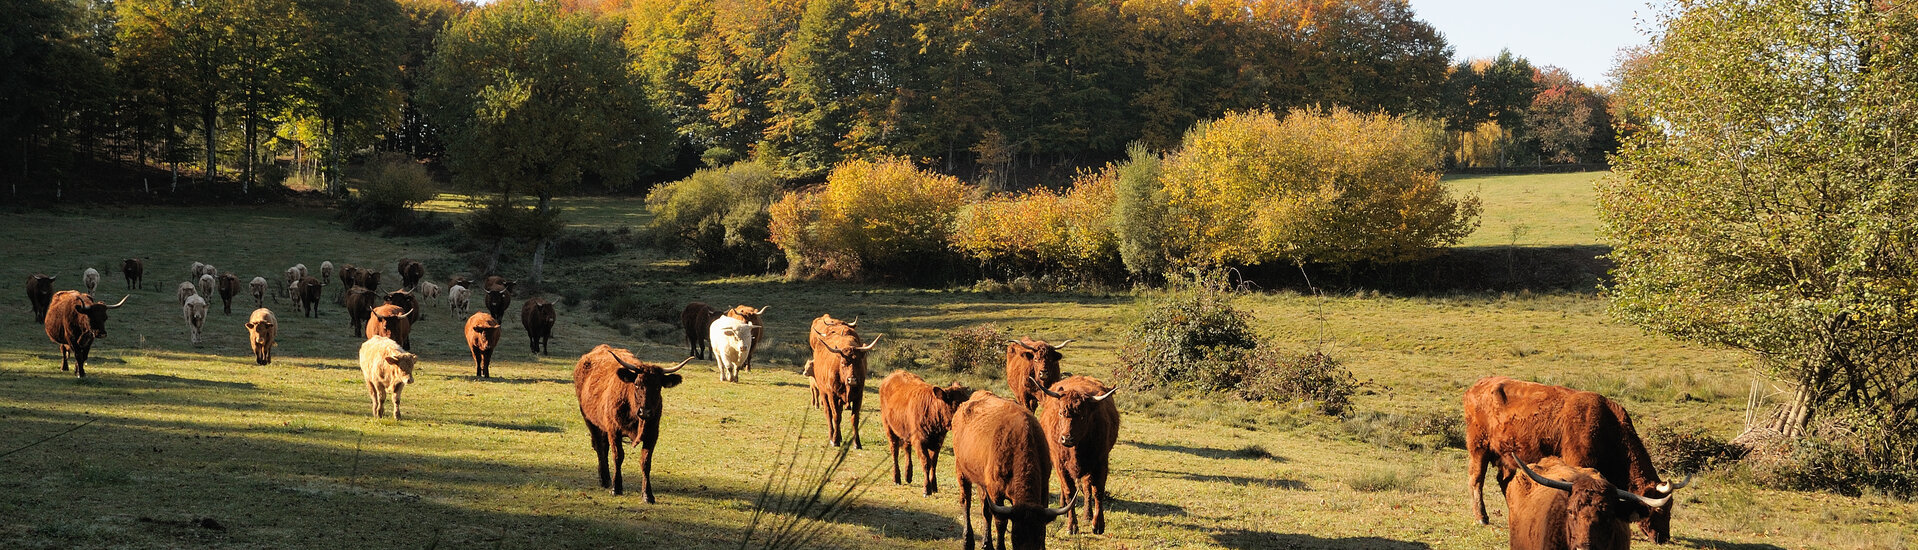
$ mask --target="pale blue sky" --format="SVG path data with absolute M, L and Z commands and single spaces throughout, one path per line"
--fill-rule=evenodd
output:
M 1579 1 L 1553 0 L 1409 0 L 1414 12 L 1440 32 L 1454 49 L 1455 59 L 1496 56 L 1501 49 L 1508 49 L 1538 65 L 1553 65 L 1566 69 L 1576 78 L 1588 84 L 1605 84 L 1617 50 L 1644 44 L 1649 40 L 1639 30 L 1655 22 L 1655 11 L 1648 0 L 1591 0 Z

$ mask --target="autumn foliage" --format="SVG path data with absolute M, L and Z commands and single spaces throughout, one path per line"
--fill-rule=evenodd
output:
M 906 159 L 851 160 L 835 166 L 822 186 L 788 194 L 771 206 L 771 240 L 787 253 L 790 275 L 802 277 L 820 276 L 850 278 L 915 275 L 944 254 L 954 219 L 967 200 L 970 188 L 955 178 L 919 169 Z

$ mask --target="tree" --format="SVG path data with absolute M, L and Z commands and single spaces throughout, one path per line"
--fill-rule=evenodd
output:
M 1698 0 L 1665 18 L 1663 33 L 1623 79 L 1622 100 L 1650 122 L 1629 138 L 1616 158 L 1614 175 L 1601 184 L 1601 210 L 1613 241 L 1614 281 L 1606 288 L 1616 314 L 1628 321 L 1675 338 L 1747 351 L 1771 374 L 1795 386 L 1796 392 L 1768 426 L 1788 435 L 1801 435 L 1815 418 L 1848 413 L 1874 444 L 1867 458 L 1911 465 L 1918 457 L 1918 288 L 1918 225 L 1911 220 L 1918 209 L 1918 146 L 1918 15 L 1910 6 L 1868 1 L 1792 0 L 1765 2 Z
M 1616 146 L 1606 99 L 1603 93 L 1575 80 L 1563 69 L 1548 66 L 1539 69 L 1535 80 L 1539 89 L 1524 116 L 1526 127 L 1522 133 L 1530 138 L 1542 162 L 1556 163 L 1601 162 Z
M 476 9 L 448 26 L 440 35 L 421 96 L 430 120 L 444 131 L 447 162 L 457 184 L 475 191 L 497 195 L 498 206 L 511 209 L 515 196 L 532 195 L 538 199 L 534 219 L 549 220 L 557 216 L 550 201 L 589 177 L 613 187 L 628 184 L 644 169 L 661 161 L 673 139 L 636 76 L 628 70 L 627 55 L 620 41 L 621 20 L 565 11 L 553 0 L 507 0 Z M 542 229 L 526 236 L 535 242 L 531 280 L 538 284 L 546 247 L 557 224 L 543 222 L 534 226 Z
M 378 130 L 392 126 L 398 117 L 400 73 L 407 20 L 399 5 L 392 0 L 295 0 L 303 18 L 298 29 L 298 56 L 288 64 L 300 69 L 291 76 L 301 115 L 317 118 L 324 129 L 323 161 L 329 190 L 338 192 L 340 164 L 354 144 L 368 142 Z
M 18 182 L 28 179 L 30 153 L 41 143 L 55 137 L 71 114 L 103 95 L 106 73 L 101 57 L 76 39 L 75 27 L 82 22 L 80 11 L 64 0 L 0 0 L 0 59 L 5 59 L 6 67 L 0 73 L 0 122 L 0 144 L 12 144 L 17 150 L 8 151 L 0 167 L 9 167 L 7 161 L 21 160 L 17 170 L 6 170 L 0 177 L 14 181 L 11 193 L 18 194 Z

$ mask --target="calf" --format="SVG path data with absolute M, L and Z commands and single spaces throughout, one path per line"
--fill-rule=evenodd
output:
M 953 414 L 952 427 L 956 479 L 961 488 L 962 511 L 965 516 L 965 548 L 972 548 L 974 535 L 971 510 L 972 496 L 976 484 L 982 498 L 981 516 L 985 524 L 985 548 L 992 549 L 995 529 L 1001 550 L 1006 546 L 1008 525 L 1014 550 L 1044 549 L 1045 526 L 1059 516 L 1068 513 L 1077 502 L 1068 502 L 1066 507 L 1054 509 L 1046 507 L 1051 464 L 1047 456 L 1045 437 L 1038 423 L 1023 405 L 997 396 L 987 391 L 978 391 Z M 1010 505 L 999 505 L 1000 501 L 1010 501 Z
M 600 485 L 618 495 L 623 493 L 623 463 L 625 452 L 622 440 L 631 440 L 640 447 L 641 490 L 647 503 L 655 502 L 650 480 L 651 458 L 658 439 L 663 409 L 662 389 L 679 385 L 683 379 L 677 372 L 691 361 L 690 357 L 672 368 L 640 362 L 629 351 L 601 344 L 582 356 L 577 363 L 574 373 L 576 392 L 582 416 L 588 428 L 592 444 L 597 456 Z M 612 469 L 609 476 L 607 455 L 610 451 Z
M 863 448 L 859 430 L 865 380 L 867 376 L 866 356 L 882 335 L 876 335 L 872 341 L 861 346 L 857 333 L 849 325 L 839 325 L 830 333 L 814 331 L 813 357 L 811 361 L 812 384 L 823 412 L 827 418 L 831 445 L 838 446 L 841 440 L 841 414 L 849 409 L 852 416 L 852 441 L 855 448 Z M 831 320 L 827 315 L 815 320 L 816 327 L 823 320 Z
M 1059 363 L 1063 356 L 1058 352 L 1074 341 L 1069 339 L 1056 345 L 1028 337 L 1023 340 L 1008 340 L 1006 356 L 1006 380 L 1013 398 L 1021 403 L 1029 410 L 1036 410 L 1044 389 L 1059 381 L 1061 374 Z
M 298 284 L 296 299 L 302 310 L 303 316 L 318 317 L 318 305 L 321 299 L 323 291 L 323 284 L 319 279 L 308 276 L 301 279 Z
M 731 316 L 722 316 L 711 323 L 709 335 L 713 356 L 717 364 L 722 381 L 737 382 L 740 368 L 756 341 L 754 334 L 760 327 L 750 324 Z
M 410 351 L 410 334 L 411 322 L 408 316 L 409 312 L 389 303 L 372 309 L 365 327 L 365 333 L 368 338 L 381 337 L 389 338 L 399 343 L 402 348 Z
M 190 267 L 189 280 L 197 280 L 204 272 L 206 264 L 197 261 L 192 263 Z
M 84 368 L 92 343 L 106 335 L 105 325 L 108 310 L 122 307 L 126 300 L 125 296 L 117 304 L 109 305 L 96 301 L 88 294 L 68 290 L 57 292 L 51 297 L 44 323 L 46 335 L 60 348 L 62 355 L 62 371 L 68 370 L 69 358 L 72 359 L 76 375 L 83 378 L 85 374 Z
M 397 264 L 397 269 L 402 281 L 402 289 L 411 290 L 416 289 L 421 280 L 425 278 L 426 272 L 423 263 L 410 259 L 400 259 Z
M 29 277 L 26 283 L 26 292 L 35 323 L 44 323 L 55 293 L 51 284 L 57 278 L 37 273 Z
M 144 270 L 144 264 L 143 260 L 132 258 L 123 259 L 122 266 L 122 273 L 126 280 L 126 290 L 138 289 L 142 282 Z
M 879 384 L 882 422 L 886 431 L 893 464 L 893 482 L 900 484 L 899 450 L 907 450 L 904 483 L 912 483 L 912 460 L 917 455 L 924 470 L 924 495 L 937 493 L 936 462 L 951 424 L 953 408 L 969 399 L 972 392 L 958 382 L 943 388 L 930 385 L 918 376 L 903 370 L 896 370 Z
M 263 307 L 257 309 L 252 312 L 246 325 L 249 335 L 249 341 L 255 356 L 256 364 L 265 365 L 271 363 L 273 350 L 277 344 L 275 340 L 277 332 L 277 319 L 271 311 Z
M 1074 375 L 1044 389 L 1043 411 L 1039 418 L 1060 483 L 1062 504 L 1071 503 L 1082 489 L 1088 506 L 1086 514 L 1092 522 L 1094 534 L 1103 534 L 1105 525 L 1104 511 L 1109 498 L 1106 491 L 1110 453 L 1116 442 L 1120 418 L 1114 401 L 1111 397 L 1117 388 L 1107 388 L 1095 378 Z M 1078 514 L 1076 510 L 1068 518 L 1068 533 L 1078 534 Z
M 268 284 L 266 278 L 257 276 L 249 282 L 249 289 L 256 302 L 256 308 L 264 308 L 265 291 Z
M 468 287 L 459 285 L 454 285 L 448 291 L 448 300 L 449 308 L 457 313 L 464 314 L 467 310 L 469 306 L 469 294 Z
M 1536 463 L 1537 471 L 1514 456 L 1506 458 L 1515 462 L 1524 475 L 1508 486 L 1506 496 L 1510 518 L 1510 547 L 1514 550 L 1625 550 L 1631 546 L 1630 525 L 1646 518 L 1655 510 L 1666 507 L 1672 497 L 1649 498 L 1617 488 L 1594 469 L 1574 467 L 1555 457 L 1547 457 Z
M 556 310 L 554 305 L 540 298 L 532 298 L 524 302 L 521 313 L 522 324 L 528 335 L 533 354 L 548 354 L 547 347 L 551 337 L 556 320 Z
M 200 333 L 206 317 L 209 305 L 203 297 L 197 295 L 188 298 L 182 308 L 183 318 L 190 327 L 191 343 L 198 344 L 200 340 Z
M 371 292 L 365 289 L 356 287 L 349 291 L 344 300 L 350 329 L 353 336 L 358 337 L 364 337 L 366 325 L 378 298 Z
M 393 417 L 396 421 L 401 419 L 400 407 L 401 393 L 407 385 L 414 381 L 413 372 L 417 362 L 417 356 L 407 352 L 394 340 L 379 335 L 366 340 L 360 347 L 360 363 L 365 381 L 373 402 L 372 413 L 377 418 L 382 418 L 387 395 L 391 394 L 393 406 Z
M 504 281 L 497 276 L 489 276 L 484 287 L 485 296 L 483 298 L 485 307 L 495 318 L 502 318 L 512 299 L 512 289 L 516 283 L 509 281 Z
M 199 294 L 196 285 L 191 282 L 183 282 L 178 285 L 176 292 L 178 300 L 183 306 L 189 296 L 195 296 Z
M 681 323 L 689 345 L 689 354 L 696 358 L 705 359 L 711 345 L 709 330 L 712 323 L 720 315 L 704 302 L 691 302 L 682 310 Z
M 223 314 L 231 315 L 231 302 L 233 298 L 239 291 L 239 285 L 238 278 L 234 275 L 230 273 L 220 274 L 217 282 L 218 290 L 223 306 Z
M 217 283 L 215 277 L 210 274 L 205 274 L 198 277 L 196 289 L 198 295 L 207 298 L 211 298 L 214 294 L 215 288 Z
M 487 312 L 475 312 L 467 321 L 464 328 L 465 338 L 473 357 L 476 369 L 476 377 L 490 377 L 490 366 L 491 358 L 501 338 L 501 324 Z
M 441 293 L 441 287 L 435 283 L 429 282 L 422 282 L 418 288 L 422 298 L 425 300 L 432 300 L 436 306 Z
M 92 293 L 96 291 L 101 275 L 96 269 L 89 267 L 84 270 L 82 278 L 84 287 L 86 288 L 88 293 Z
M 200 276 L 212 276 L 217 278 L 220 273 L 218 269 L 213 264 L 202 264 L 200 272 L 199 271 Z

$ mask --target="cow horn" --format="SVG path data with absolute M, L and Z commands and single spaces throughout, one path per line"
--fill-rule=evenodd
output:
M 415 310 L 414 309 L 410 309 L 405 312 L 401 314 L 400 313 L 400 317 L 410 317 L 411 315 Z
M 1011 344 L 1017 345 L 1029 351 L 1036 351 L 1031 347 L 1026 344 L 1022 341 L 1018 340 L 1008 339 L 1007 342 Z
M 1677 483 L 1663 482 L 1657 485 L 1657 489 L 1664 494 L 1669 495 L 1675 491 L 1688 486 L 1693 477 L 1688 473 L 1684 480 Z
M 1119 387 L 1116 386 L 1099 395 L 1094 396 L 1094 401 L 1102 401 L 1114 394 Z
M 1071 512 L 1076 506 L 1079 500 L 1079 495 L 1074 495 L 1072 499 L 1064 506 L 1056 508 L 1047 508 L 1044 512 L 1051 517 L 1057 517 Z
M 112 305 L 106 306 L 108 310 L 109 309 L 115 309 L 121 307 L 130 295 L 126 296 L 123 296 L 122 300 Z
M 686 364 L 693 360 L 693 357 L 689 357 L 673 367 L 669 369 L 662 369 L 662 374 L 670 374 L 678 371 L 684 368 Z
M 1068 345 L 1077 340 L 1073 339 L 1069 339 L 1051 346 L 1055 350 L 1063 349 Z
M 863 351 L 871 350 L 876 344 L 883 335 L 883 333 L 881 334 L 875 335 L 875 337 L 865 345 L 857 348 L 856 349 Z
M 1570 491 L 1574 485 L 1571 482 L 1549 479 L 1533 471 L 1521 460 L 1518 460 L 1515 456 L 1510 458 L 1518 464 L 1520 468 L 1532 481 L 1541 485 L 1563 491 Z
M 1663 507 L 1671 501 L 1671 496 L 1653 499 L 1614 487 L 1612 489 L 1615 497 L 1624 500 L 1629 500 L 1638 502 L 1647 507 L 1653 509 L 1658 509 Z
M 641 365 L 630 363 L 623 360 L 618 353 L 613 353 L 609 350 L 609 355 L 613 357 L 619 364 L 628 369 L 639 369 Z
M 1053 391 L 1045 387 L 1041 387 L 1042 391 L 1047 395 L 1054 398 L 1062 398 L 1065 397 L 1061 394 Z
M 854 320 L 844 323 L 844 324 L 850 328 L 856 328 L 859 318 L 856 316 Z
M 770 307 L 768 304 L 767 306 L 763 306 L 759 307 L 756 311 L 762 314 Z

